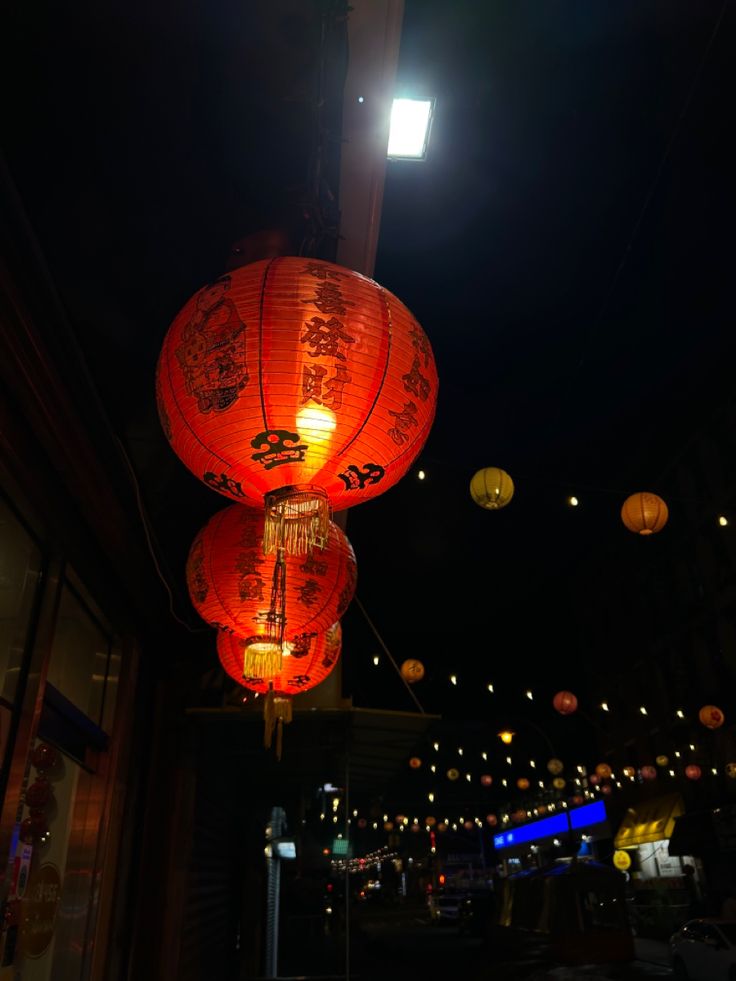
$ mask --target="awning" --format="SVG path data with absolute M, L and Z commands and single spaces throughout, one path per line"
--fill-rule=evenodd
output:
M 615 847 L 619 849 L 627 848 L 671 838 L 675 824 L 675 819 L 684 812 L 683 800 L 679 794 L 672 794 L 653 798 L 635 805 L 629 808 L 614 839 Z
M 702 856 L 704 852 L 717 850 L 718 846 L 713 823 L 713 817 L 710 811 L 704 811 L 680 815 L 676 820 L 672 835 L 670 839 L 668 849 L 670 856 Z

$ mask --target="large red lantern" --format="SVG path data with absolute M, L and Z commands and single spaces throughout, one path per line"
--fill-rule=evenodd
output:
M 306 557 L 264 556 L 262 549 L 264 519 L 262 511 L 234 504 L 215 514 L 197 536 L 189 553 L 186 572 L 190 596 L 197 611 L 207 623 L 241 637 L 240 650 L 246 653 L 240 664 L 241 675 L 264 676 L 278 674 L 284 640 L 303 645 L 310 638 L 322 633 L 340 618 L 352 599 L 357 579 L 355 558 L 350 543 L 339 527 L 330 522 L 328 543 L 323 550 L 315 549 Z
M 282 543 L 295 555 L 326 538 L 329 509 L 341 510 L 373 498 L 397 483 L 417 457 L 430 431 L 436 407 L 438 381 L 431 347 L 424 331 L 404 304 L 382 286 L 352 270 L 321 260 L 283 256 L 242 266 L 201 289 L 184 305 L 167 332 L 158 361 L 156 377 L 157 400 L 161 425 L 175 453 L 199 479 L 216 491 L 236 501 L 266 508 L 269 518 L 266 548 Z
M 716 729 L 721 727 L 725 720 L 725 715 L 721 709 L 714 705 L 704 705 L 699 712 L 699 720 L 704 726 L 710 729 Z
M 553 699 L 553 705 L 557 712 L 563 715 L 568 715 L 573 713 L 577 710 L 578 704 L 577 697 L 571 692 L 563 690 L 556 693 Z
M 690 764 L 685 767 L 685 776 L 689 779 L 695 781 L 701 779 L 702 773 L 700 766 L 694 764 Z

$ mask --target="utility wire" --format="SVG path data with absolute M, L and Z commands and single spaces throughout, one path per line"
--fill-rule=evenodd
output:
M 386 655 L 389 659 L 414 702 L 421 713 L 427 714 L 412 689 L 403 676 L 398 665 L 369 616 L 365 608 L 357 595 L 353 598 Z

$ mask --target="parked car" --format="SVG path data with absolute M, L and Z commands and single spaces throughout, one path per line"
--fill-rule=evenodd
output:
M 736 921 L 716 919 L 695 919 L 686 922 L 670 939 L 674 977 L 694 981 L 736 981 Z
M 457 924 L 460 913 L 460 904 L 463 898 L 463 894 L 451 891 L 449 892 L 439 892 L 432 894 L 429 898 L 429 905 L 430 915 L 433 922 L 442 923 L 452 923 Z

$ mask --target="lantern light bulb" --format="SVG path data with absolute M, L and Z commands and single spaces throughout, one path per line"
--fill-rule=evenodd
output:
M 506 787 L 508 786 L 508 782 L 506 778 L 503 778 L 502 780 L 502 784 L 505 788 Z
M 473 781 L 472 780 L 472 776 L 470 773 L 466 773 L 466 780 L 469 782 Z
M 536 764 L 534 760 L 533 759 L 529 761 L 529 764 L 531 768 L 535 768 L 536 766 Z
M 431 764 L 430 769 L 432 773 L 436 773 L 436 766 L 435 764 Z
M 579 504 L 579 500 L 576 496 L 572 495 L 568 498 L 568 502 L 569 506 L 573 507 L 577 507 Z
M 307 406 L 299 410 L 296 416 L 296 427 L 301 439 L 310 439 L 314 443 L 325 442 L 329 440 L 336 428 L 336 415 L 328 406 Z
M 512 765 L 512 759 L 510 756 L 506 756 L 506 761 L 508 765 Z
M 724 515 L 719 515 L 718 520 L 718 522 L 719 526 L 724 527 L 728 526 L 729 522 L 727 517 Z
M 713 767 L 711 770 L 712 774 L 716 775 L 718 771 L 717 772 L 717 768 Z
M 458 747 L 458 755 L 461 756 L 463 755 L 463 749 L 462 747 Z

